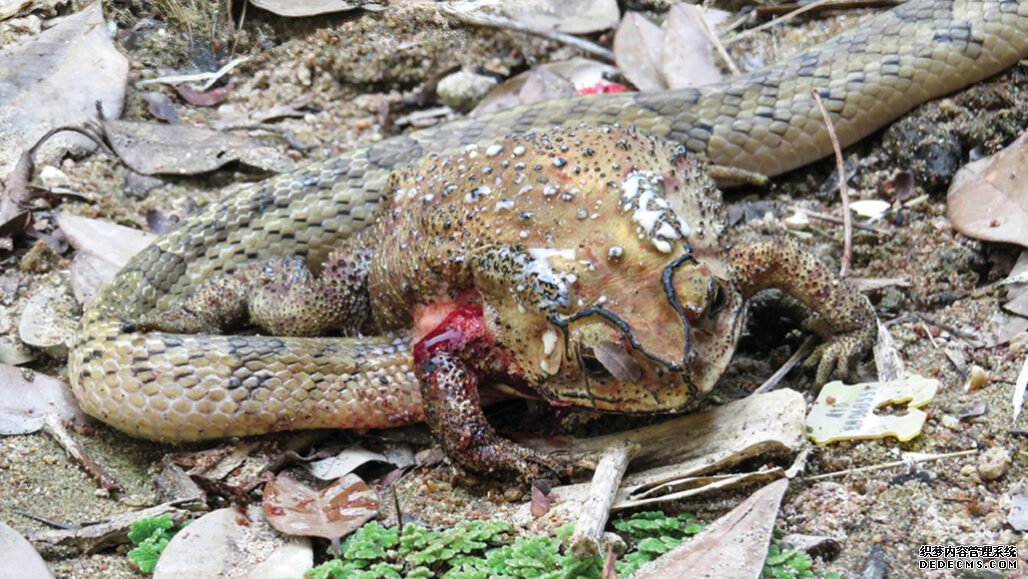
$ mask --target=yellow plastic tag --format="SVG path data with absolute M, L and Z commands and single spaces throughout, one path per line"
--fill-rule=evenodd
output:
M 824 386 L 807 418 L 807 434 L 815 443 L 822 444 L 841 440 L 874 439 L 894 436 L 901 441 L 910 440 L 919 434 L 926 419 L 926 413 L 917 409 L 931 401 L 937 392 L 940 381 L 919 376 L 911 376 L 900 380 L 849 385 L 836 381 Z M 905 415 L 878 415 L 875 410 L 889 404 L 907 404 Z

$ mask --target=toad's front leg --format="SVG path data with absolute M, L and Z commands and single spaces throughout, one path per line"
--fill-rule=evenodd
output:
M 869 350 L 874 341 L 876 315 L 868 299 L 836 276 L 821 262 L 792 242 L 781 238 L 769 241 L 733 248 L 730 257 L 737 284 L 747 297 L 765 289 L 778 289 L 795 298 L 814 311 L 820 324 L 810 326 L 827 340 L 810 357 L 808 363 L 818 364 L 816 384 L 822 385 L 834 376 L 844 378 L 852 365 Z
M 517 366 L 510 355 L 496 345 L 485 323 L 481 306 L 468 304 L 455 310 L 434 330 L 416 344 L 414 350 L 415 373 L 420 381 L 426 421 L 447 455 L 468 469 L 479 472 L 512 474 L 526 481 L 555 476 L 562 478 L 568 474 L 567 467 L 555 460 L 497 435 L 485 419 L 480 404 L 479 385 L 483 378 L 498 378 L 516 384 L 521 381 Z

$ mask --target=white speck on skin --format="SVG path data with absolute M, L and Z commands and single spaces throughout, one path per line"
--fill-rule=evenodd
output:
M 464 198 L 464 202 L 469 203 L 477 201 L 482 197 L 491 194 L 491 188 L 485 185 L 481 185 L 470 191 L 466 194 Z
M 657 249 L 662 253 L 670 253 L 672 248 L 671 244 L 667 241 L 663 239 L 653 239 L 652 241 Z
M 679 238 L 678 232 L 674 227 L 669 224 L 665 222 L 661 224 L 659 229 L 657 230 L 656 235 L 665 239 L 669 239 L 670 240 Z
M 551 329 L 547 329 L 542 336 L 543 348 L 543 354 L 546 356 L 550 356 L 555 350 L 558 335 Z
M 486 153 L 487 157 L 494 157 L 502 152 L 504 148 L 502 144 L 494 144 L 487 148 Z
M 622 185 L 623 191 L 621 209 L 625 212 L 632 212 L 632 220 L 639 225 L 640 240 L 648 236 L 661 253 L 670 253 L 672 246 L 670 242 L 681 239 L 689 234 L 690 229 L 687 223 L 673 211 L 668 201 L 662 196 L 660 186 L 663 176 L 650 172 L 633 172 L 627 176 Z
M 525 239 L 529 236 L 529 232 L 526 230 L 523 230 L 519 231 L 519 238 L 524 239 Z
M 515 156 L 519 156 L 523 155 L 526 151 L 526 147 L 519 145 L 513 149 L 512 154 Z
M 608 251 L 608 257 L 616 259 L 622 257 L 623 253 L 623 247 L 615 245 L 610 247 Z
M 494 209 L 497 212 L 505 210 L 509 210 L 513 209 L 515 205 L 513 201 L 509 199 L 501 199 L 496 202 Z

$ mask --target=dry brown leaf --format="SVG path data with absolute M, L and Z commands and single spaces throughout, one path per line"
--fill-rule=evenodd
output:
M 264 493 L 263 510 L 270 524 L 281 532 L 292 535 L 317 536 L 331 539 L 346 536 L 377 515 L 378 501 L 376 493 L 357 475 L 349 474 L 319 491 L 315 490 L 287 476 L 280 476 L 266 485 Z
M 96 102 L 100 101 L 106 115 L 117 118 L 121 113 L 126 86 L 127 60 L 114 46 L 109 38 L 99 1 L 66 18 L 24 44 L 0 49 L 0 176 L 8 174 L 14 167 L 19 155 L 52 128 L 66 125 L 79 126 L 96 118 Z M 51 163 L 69 151 L 91 151 L 95 146 L 92 141 L 78 134 L 64 132 L 49 140 L 35 156 L 38 164 Z
M 141 95 L 143 99 L 147 102 L 148 111 L 153 117 L 171 124 L 177 123 L 179 119 L 175 105 L 167 95 L 152 90 Z
M 79 408 L 67 384 L 53 377 L 8 365 L 0 365 L 0 434 L 7 435 L 26 434 L 38 431 L 43 425 L 45 414 L 54 414 L 62 420 L 78 425 L 85 425 L 90 420 Z
M 1011 507 L 1007 520 L 1011 527 L 1018 531 L 1023 532 L 1028 531 L 1028 479 L 1023 479 L 1010 490 L 1010 499 Z
M 549 485 L 542 481 L 538 481 L 532 485 L 531 490 L 530 512 L 534 518 L 539 518 L 547 514 L 555 501 L 560 497 L 553 492 Z
M 43 288 L 27 300 L 19 320 L 18 335 L 22 342 L 30 346 L 43 349 L 56 357 L 66 356 L 68 344 L 73 340 L 78 325 L 77 306 L 64 287 Z
M 766 485 L 734 509 L 710 525 L 689 541 L 640 568 L 632 577 L 639 579 L 655 579 L 689 577 L 760 577 L 767 556 L 768 546 L 781 501 L 788 486 L 788 480 L 783 479 Z
M 538 27 L 571 34 L 588 34 L 608 30 L 617 25 L 620 15 L 617 0 L 526 0 L 518 2 L 507 2 L 501 4 L 508 17 Z
M 313 565 L 313 552 L 308 539 L 296 537 L 283 537 L 269 528 L 258 507 L 252 506 L 244 513 L 236 509 L 219 509 L 200 517 L 173 538 L 162 553 L 154 571 L 153 579 L 181 579 L 187 577 L 302 577 Z
M 599 62 L 583 58 L 575 58 L 567 61 L 542 65 L 513 77 L 492 90 L 476 107 L 471 114 L 479 115 L 506 110 L 515 106 L 546 100 L 575 96 L 580 91 L 597 85 L 604 81 L 606 77 L 617 72 L 615 68 Z
M 120 269 L 136 254 L 150 244 L 157 237 L 152 234 L 98 220 L 61 213 L 57 217 L 57 222 L 68 241 L 77 251 L 70 268 L 72 290 L 77 300 L 84 306 L 88 305 L 99 291 L 103 289 Z
M 278 15 L 289 17 L 304 17 L 353 10 L 368 2 L 363 1 L 329 0 L 250 0 L 253 5 Z
M 0 0 L 0 22 L 18 14 L 33 11 L 42 10 L 50 13 L 54 12 L 56 7 L 67 3 L 67 0 Z
M 137 172 L 147 175 L 159 174 L 190 175 L 212 171 L 232 161 L 238 160 L 248 165 L 275 172 L 289 171 L 293 164 L 276 149 L 264 146 L 253 140 L 232 134 L 199 127 L 113 120 L 108 120 L 103 124 L 111 146 L 125 164 Z
M 947 197 L 949 218 L 957 230 L 970 237 L 987 241 L 1017 243 L 1028 248 L 1028 133 L 1024 133 L 1007 148 L 987 158 L 967 164 L 955 175 Z
M 321 480 L 336 480 L 352 472 L 358 468 L 370 462 L 390 462 L 383 454 L 365 449 L 359 446 L 352 446 L 341 451 L 333 456 L 304 464 L 312 475 Z
M 0 520 L 0 551 L 3 555 L 3 576 L 13 578 L 40 579 L 53 577 L 45 562 L 29 541 L 24 538 L 16 531 Z
M 1002 283 L 1006 286 L 1008 302 L 1003 307 L 1008 311 L 1024 317 L 1028 317 L 1028 250 L 1023 250 L 1020 254 L 1017 261 L 1006 279 Z
M 186 101 L 195 106 L 203 106 L 205 107 L 217 105 L 224 101 L 233 89 L 231 82 L 229 85 L 216 88 L 203 92 L 199 92 L 184 84 L 176 85 L 174 90 Z
M 641 91 L 653 91 L 665 88 L 661 72 L 662 47 L 664 40 L 664 31 L 637 12 L 627 12 L 615 32 L 613 50 L 617 67 L 626 78 Z
M 712 31 L 714 25 L 726 18 L 727 13 L 713 10 L 705 11 L 696 6 L 676 2 L 671 5 L 663 25 L 664 36 L 660 54 L 660 76 L 666 88 L 675 89 L 702 85 L 720 81 L 723 75 L 715 62 L 713 45 L 704 26 L 704 18 Z

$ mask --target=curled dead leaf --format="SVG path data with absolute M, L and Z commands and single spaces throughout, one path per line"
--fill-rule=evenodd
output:
M 378 498 L 375 492 L 358 476 L 351 473 L 319 491 L 285 475 L 278 477 L 265 486 L 263 508 L 269 523 L 278 530 L 286 534 L 332 538 L 342 537 L 356 530 L 366 522 L 377 516 Z
M 200 127 L 111 120 L 106 120 L 104 126 L 112 148 L 123 162 L 135 171 L 147 175 L 159 174 L 188 175 L 203 173 L 215 170 L 228 163 L 236 160 L 267 171 L 282 172 L 292 168 L 292 162 L 278 151 L 245 137 Z
M 127 81 L 128 61 L 116 48 L 108 36 L 100 2 L 96 2 L 64 19 L 24 44 L 0 48 L 0 175 L 5 175 L 14 168 L 20 154 L 31 146 L 52 128 L 62 126 L 80 126 L 96 118 L 96 102 L 100 102 L 106 115 L 116 117 L 121 113 Z M 96 145 L 90 140 L 76 133 L 64 132 L 47 142 L 36 155 L 36 161 L 42 163 L 61 158 L 68 150 L 91 151 Z
M 1015 243 L 1028 247 L 1028 133 L 1024 133 L 1007 148 L 990 157 L 967 164 L 956 175 L 947 195 L 948 215 L 955 228 L 967 236 L 987 241 Z
M 662 47 L 665 31 L 637 12 L 627 12 L 621 22 L 614 36 L 613 49 L 617 66 L 624 76 L 641 91 L 651 91 L 665 89 L 660 71 Z

